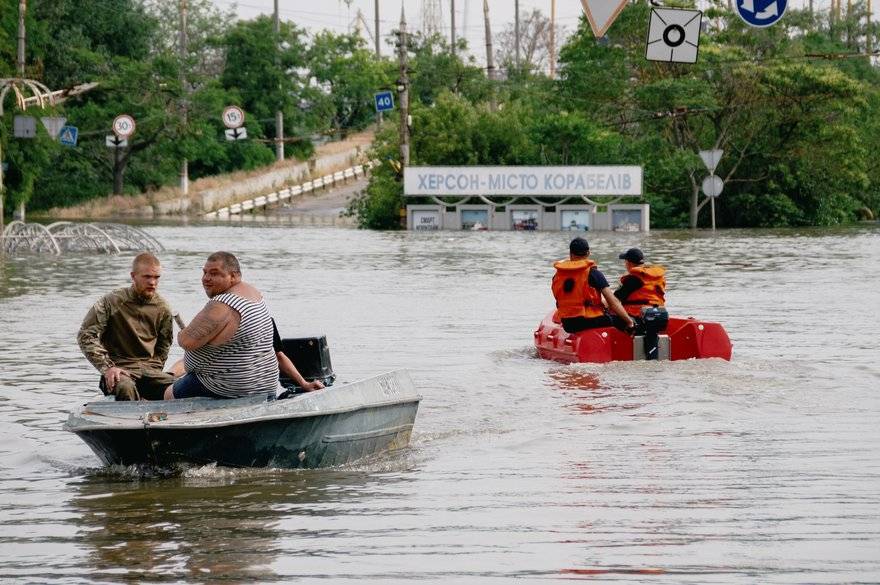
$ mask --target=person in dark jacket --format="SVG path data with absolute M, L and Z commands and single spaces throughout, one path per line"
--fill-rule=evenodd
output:
M 117 400 L 162 400 L 164 388 L 174 381 L 174 375 L 163 370 L 172 341 L 172 312 L 168 304 L 157 292 L 162 267 L 157 257 L 146 252 L 134 257 L 130 274 L 132 286 L 111 291 L 95 303 L 85 316 L 77 336 L 78 345 L 87 359 L 101 374 L 99 387 L 105 395 L 114 395 Z

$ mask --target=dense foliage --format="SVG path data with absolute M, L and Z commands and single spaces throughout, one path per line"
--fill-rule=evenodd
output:
M 749 28 L 719 5 L 706 13 L 696 65 L 658 63 L 644 60 L 649 4 L 637 1 L 626 8 L 603 40 L 595 39 L 584 18 L 560 51 L 557 79 L 546 76 L 546 19 L 534 12 L 521 47 L 522 62 L 516 67 L 509 33 L 499 43 L 500 79 L 490 80 L 460 42 L 455 51 L 440 36 L 411 35 L 408 50 L 412 123 L 411 163 L 437 165 L 532 165 L 641 164 L 645 170 L 645 200 L 652 204 L 652 223 L 659 227 L 696 226 L 709 222 L 699 184 L 706 173 L 697 151 L 721 147 L 726 152 L 717 172 L 726 182 L 717 206 L 720 226 L 829 225 L 877 215 L 880 210 L 880 166 L 872 162 L 880 144 L 880 74 L 865 56 L 864 5 L 855 2 L 851 18 L 835 22 L 792 9 L 777 25 L 764 29 Z M 27 15 L 27 75 L 56 90 L 95 81 L 97 88 L 35 115 L 60 115 L 79 128 L 79 146 L 70 149 L 51 140 L 41 128 L 35 140 L 12 139 L 13 102 L 7 98 L 0 124 L 0 146 L 9 169 L 5 175 L 7 210 L 20 201 L 37 210 L 73 204 L 112 192 L 135 193 L 175 184 L 184 157 L 192 178 L 271 164 L 274 158 L 275 111 L 283 111 L 288 153 L 303 158 L 313 151 L 311 136 L 363 128 L 374 121 L 373 93 L 396 86 L 399 73 L 395 58 L 377 59 L 359 34 L 310 33 L 287 21 L 276 36 L 269 17 L 238 21 L 208 0 L 189 0 L 187 54 L 179 54 L 178 3 L 165 0 L 93 0 L 86 12 L 76 0 L 31 0 Z M 352 208 L 365 228 L 397 228 L 403 204 L 396 111 L 377 136 L 374 151 L 381 164 Z M 15 76 L 18 0 L 0 0 L 0 78 Z M 139 124 L 126 149 L 110 150 L 103 143 L 115 115 L 130 113 Z M 219 112 L 231 103 L 247 111 L 248 141 L 227 142 Z
M 652 224 L 659 227 L 706 226 L 709 220 L 700 186 L 707 172 L 697 153 L 702 149 L 723 148 L 726 154 L 716 172 L 725 180 L 725 190 L 717 205 L 719 226 L 831 225 L 877 215 L 880 210 L 880 166 L 872 161 L 880 140 L 880 74 L 864 56 L 865 30 L 856 19 L 864 10 L 856 3 L 852 20 L 834 24 L 792 9 L 777 25 L 766 29 L 751 28 L 719 6 L 703 16 L 711 25 L 701 38 L 698 64 L 690 65 L 650 62 L 643 57 L 650 5 L 636 2 L 625 9 L 604 39 L 596 40 L 584 18 L 561 51 L 559 79 L 552 80 L 528 66 L 510 72 L 495 88 L 498 107 L 493 110 L 487 97 L 456 91 L 453 78 L 434 79 L 434 92 L 418 91 L 413 110 L 411 163 L 428 165 L 575 164 L 642 164 L 645 170 L 645 200 L 652 204 Z M 399 208 L 404 205 L 397 162 L 397 132 L 380 135 L 375 153 L 389 163 L 378 169 L 365 197 L 353 207 L 364 226 L 380 228 L 398 226 Z M 425 46 L 417 44 L 413 51 L 414 77 Z
M 7 211 L 23 200 L 32 211 L 73 204 L 110 193 L 138 193 L 177 183 L 182 159 L 188 159 L 191 179 L 237 170 L 257 168 L 274 162 L 275 111 L 283 111 L 287 156 L 308 157 L 313 151 L 312 138 L 318 134 L 360 129 L 375 121 L 371 99 L 375 89 L 389 87 L 393 63 L 375 59 L 360 36 L 321 33 L 311 39 L 302 28 L 284 21 L 277 36 L 270 17 L 239 20 L 217 8 L 211 0 L 188 0 L 186 55 L 180 55 L 178 2 L 163 0 L 92 0 L 87 11 L 76 0 L 31 0 L 26 17 L 26 77 L 40 81 L 54 90 L 97 81 L 99 86 L 53 108 L 28 110 L 28 116 L 63 116 L 80 131 L 77 148 L 68 148 L 49 138 L 39 123 L 36 140 L 12 138 L 13 116 L 20 114 L 10 95 L 4 102 L 5 115 L 0 120 L 0 148 L 9 167 L 5 175 Z M 0 0 L 0 78 L 15 77 L 18 0 Z M 113 151 L 104 144 L 114 118 L 123 112 L 134 117 L 138 126 L 127 147 Z M 220 112 L 231 103 L 244 109 L 249 140 L 232 142 L 226 141 Z

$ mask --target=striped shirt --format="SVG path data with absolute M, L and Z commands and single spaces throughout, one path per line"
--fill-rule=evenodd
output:
M 184 361 L 186 371 L 195 374 L 206 388 L 217 395 L 232 398 L 261 394 L 275 394 L 279 384 L 279 370 L 273 344 L 273 333 L 272 320 L 264 300 L 254 302 L 231 293 L 223 293 L 215 296 L 210 300 L 225 304 L 240 314 L 241 318 L 238 329 L 230 340 L 221 345 L 205 345 L 197 349 L 185 352 Z

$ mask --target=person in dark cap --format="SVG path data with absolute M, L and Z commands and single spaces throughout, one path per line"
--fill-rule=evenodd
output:
M 644 307 L 665 307 L 665 293 L 666 287 L 665 270 L 662 266 L 645 264 L 645 258 L 643 252 L 637 248 L 631 248 L 619 255 L 619 259 L 624 260 L 627 273 L 620 277 L 620 285 L 614 292 L 615 297 L 620 300 L 629 315 L 638 320 Z
M 556 300 L 557 314 L 566 332 L 573 333 L 587 329 L 622 325 L 627 331 L 634 331 L 635 323 L 612 292 L 606 277 L 600 272 L 593 261 L 589 259 L 590 251 L 588 242 L 579 236 L 570 241 L 569 249 L 570 254 L 568 259 L 553 263 L 556 271 L 551 284 L 551 289 Z M 611 318 L 606 309 L 606 303 L 609 310 L 619 318 L 619 322 Z

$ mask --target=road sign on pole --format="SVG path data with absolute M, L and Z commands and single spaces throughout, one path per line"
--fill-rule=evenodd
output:
M 227 106 L 224 110 L 222 116 L 223 123 L 226 127 L 231 129 L 243 126 L 245 118 L 245 115 L 242 109 L 236 106 Z
M 230 141 L 242 140 L 247 138 L 247 133 L 246 128 L 230 128 L 225 130 L 225 135 L 227 140 Z
M 62 117 L 42 117 L 41 120 L 50 137 L 54 139 L 58 137 L 59 133 L 66 123 L 66 118 Z
M 766 27 L 775 24 L 785 13 L 787 6 L 787 0 L 737 0 L 736 6 L 737 12 L 742 20 L 747 24 L 754 27 Z
M 715 175 L 709 175 L 702 181 L 702 192 L 709 197 L 718 197 L 722 193 L 724 184 L 722 179 Z
M 702 12 L 697 10 L 687 10 L 660 8 L 653 8 L 651 12 L 645 59 L 655 61 L 690 63 L 696 63 L 698 54 Z
M 623 9 L 627 4 L 629 0 L 581 0 L 582 5 L 587 17 L 595 37 L 599 38 L 603 37 L 608 29 L 613 23 Z
M 126 114 L 122 114 L 115 118 L 112 126 L 114 134 L 120 138 L 124 139 L 129 137 L 135 132 L 136 126 L 135 120 L 130 116 Z
M 71 147 L 75 147 L 77 143 L 78 137 L 78 128 L 73 126 L 64 126 L 61 130 L 59 134 L 59 140 L 61 144 L 67 146 Z
M 13 117 L 13 136 L 19 138 L 34 138 L 36 135 L 36 121 L 35 117 L 18 115 Z
M 699 151 L 699 154 L 710 174 L 714 174 L 717 167 L 724 152 L 722 149 L 715 149 L 713 150 L 705 150 Z
M 127 140 L 118 136 L 114 134 L 112 135 L 107 135 L 105 139 L 105 143 L 107 147 L 112 148 L 122 148 L 127 146 Z
M 394 103 L 392 91 L 383 91 L 375 94 L 374 98 L 376 111 L 380 113 L 394 109 Z

